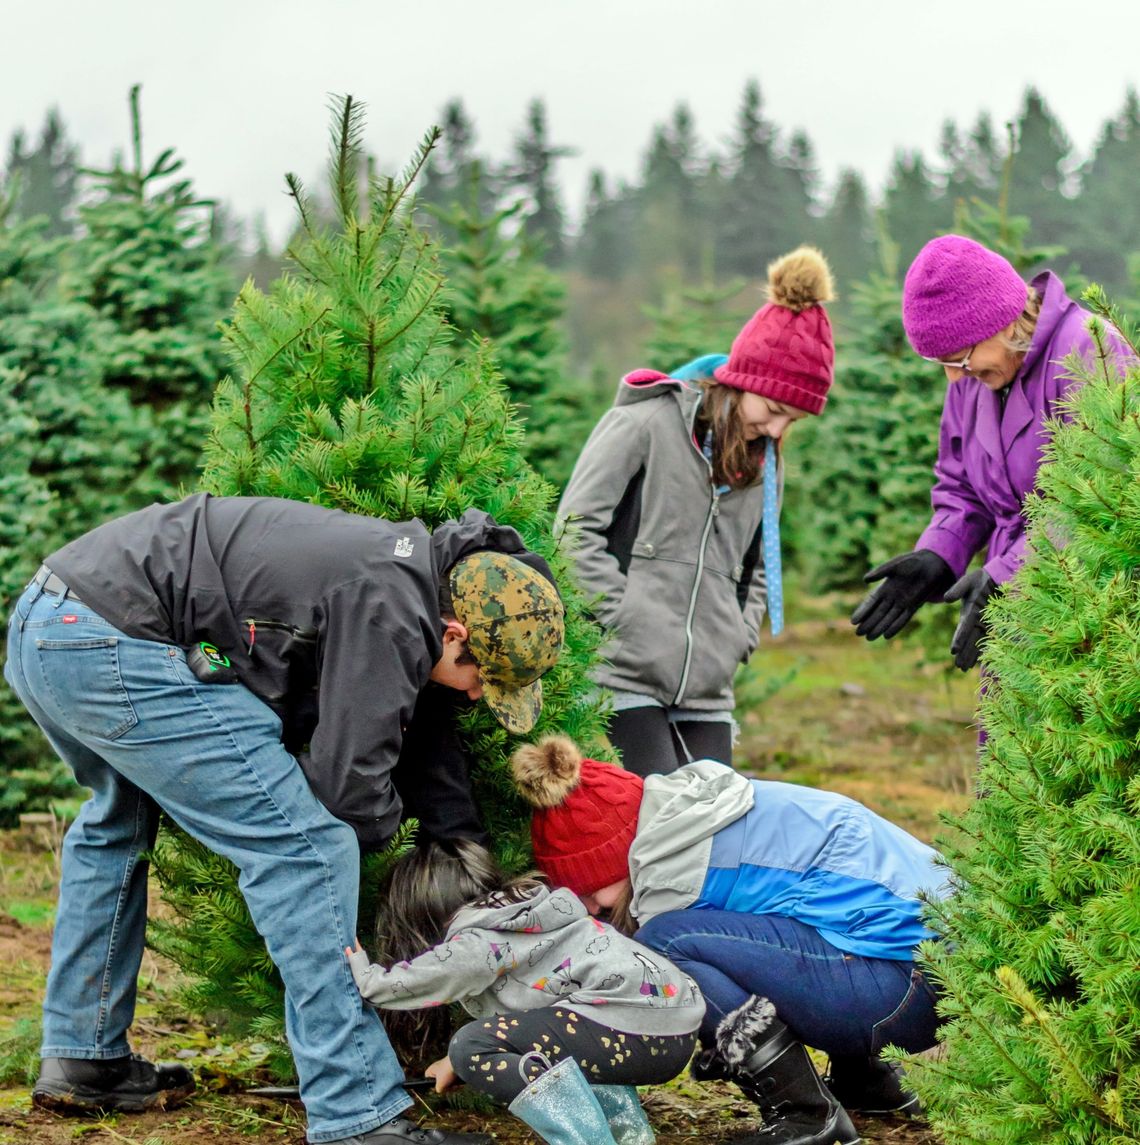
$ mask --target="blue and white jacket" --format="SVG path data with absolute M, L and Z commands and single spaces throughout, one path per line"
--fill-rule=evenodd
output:
M 629 854 L 633 894 L 631 910 L 640 925 L 668 910 L 713 909 L 786 916 L 811 926 L 836 948 L 862 956 L 909 961 L 919 940 L 934 937 L 921 920 L 921 896 L 940 899 L 951 892 L 938 852 L 857 802 L 842 795 L 779 782 L 750 780 L 714 761 L 699 761 L 667 776 L 646 777 L 637 833 Z

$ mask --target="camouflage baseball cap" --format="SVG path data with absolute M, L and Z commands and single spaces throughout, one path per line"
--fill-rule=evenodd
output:
M 543 706 L 540 678 L 559 658 L 564 636 L 563 605 L 554 585 L 545 576 L 516 558 L 500 552 L 480 551 L 455 562 L 449 577 L 455 616 L 468 630 L 467 646 L 479 667 L 485 702 L 499 721 L 510 733 L 523 734 L 533 729 Z

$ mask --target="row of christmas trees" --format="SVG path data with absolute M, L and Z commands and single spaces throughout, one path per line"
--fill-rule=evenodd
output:
M 98 521 L 194 485 L 209 401 L 226 367 L 216 330 L 234 288 L 227 269 L 230 252 L 214 226 L 213 205 L 197 196 L 170 150 L 144 163 L 138 100 L 133 92 L 130 161 L 84 175 L 78 230 L 53 235 L 51 218 L 22 221 L 12 208 L 21 183 L 9 184 L 0 236 L 0 385 L 5 443 L 0 479 L 11 492 L 0 515 L 0 591 L 7 600 L 43 553 Z M 635 360 L 575 377 L 567 362 L 565 281 L 542 263 L 521 219 L 526 205 L 497 206 L 479 162 L 472 162 L 447 203 L 425 204 L 416 217 L 434 236 L 443 280 L 433 300 L 450 329 L 448 353 L 461 362 L 479 357 L 485 339 L 494 344 L 496 365 L 527 426 L 525 455 L 556 487 L 565 480 L 588 430 L 607 403 L 621 369 L 639 362 L 667 370 L 701 353 L 723 349 L 761 298 L 741 278 L 718 287 L 686 286 L 670 292 L 660 306 L 648 308 L 649 339 Z M 880 269 L 862 282 L 839 284 L 851 300 L 852 321 L 839 328 L 838 380 L 826 416 L 796 429 L 788 448 L 789 479 L 784 532 L 789 556 L 813 590 L 856 588 L 863 570 L 918 536 L 927 515 L 942 385 L 939 374 L 909 353 L 899 322 L 898 249 L 884 234 Z M 0 699 L 0 736 L 9 766 L 0 783 L 0 817 L 11 816 L 56 791 L 56 772 L 29 723 L 9 700 Z M 1025 247 L 1025 220 L 980 202 L 959 213 L 958 227 L 1003 250 L 1019 267 L 1028 267 L 1044 252 Z M 335 225 L 336 210 L 318 194 L 307 208 L 310 226 Z M 1006 190 L 1016 166 L 1007 160 Z
M 410 189 L 432 139 L 400 178 L 361 181 L 360 108 L 345 99 L 336 117 L 330 178 L 333 219 L 325 224 L 297 179 L 289 178 L 300 221 L 291 274 L 265 293 L 247 283 L 218 342 L 209 329 L 221 306 L 198 203 L 168 152 L 146 166 L 135 108 L 133 161 L 104 173 L 77 245 L 55 250 L 27 223 L 0 229 L 0 397 L 5 402 L 3 568 L 8 592 L 61 534 L 195 480 L 180 451 L 205 441 L 203 486 L 215 492 L 286 495 L 362 512 L 438 521 L 477 504 L 513 526 L 550 559 L 566 590 L 569 614 L 567 653 L 548 679 L 543 721 L 596 749 L 600 719 L 584 680 L 597 640 L 549 534 L 552 489 L 526 462 L 521 425 L 498 379 L 494 347 L 457 341 L 448 324 L 448 294 L 435 253 L 410 207 Z M 1140 767 L 1140 670 L 1140 371 L 1119 380 L 1101 362 L 1088 369 L 1072 426 L 1059 431 L 1030 514 L 1034 523 L 1028 567 L 996 608 L 984 714 L 990 738 L 978 778 L 983 793 L 945 840 L 958 893 L 942 909 L 939 925 L 948 941 L 929 948 L 928 964 L 946 988 L 947 1057 L 914 1069 L 932 1119 L 946 1141 L 1117 1145 L 1140 1138 Z M 191 1004 L 281 1043 L 281 990 L 240 899 L 233 870 L 177 834 L 163 833 L 157 865 L 176 915 L 153 939 L 192 976 Z M 834 453 L 851 473 L 853 450 L 870 459 L 888 443 L 886 468 L 859 483 L 885 521 L 891 488 L 884 475 L 912 456 L 892 424 L 858 437 L 860 396 L 875 383 L 883 405 L 939 397 L 938 379 L 905 366 L 892 274 L 858 292 L 868 331 L 851 358 L 863 363 L 838 390 L 834 424 L 843 450 L 815 442 L 819 457 Z M 503 861 L 515 867 L 525 859 L 525 819 L 504 773 L 507 733 L 477 711 L 466 730 L 477 758 L 481 800 Z M 1022 258 L 1025 231 L 1000 212 L 960 219 Z M 675 325 L 662 330 L 658 352 L 674 355 L 724 333 Z M 208 361 L 227 370 L 209 413 L 191 385 L 213 388 L 186 367 Z M 191 300 L 172 267 L 201 276 Z M 213 298 L 209 321 L 190 305 Z

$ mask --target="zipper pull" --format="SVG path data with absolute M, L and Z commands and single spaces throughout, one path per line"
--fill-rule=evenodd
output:
M 252 652 L 255 643 L 256 635 L 256 628 L 254 619 L 247 621 L 249 632 L 249 639 L 248 643 L 250 652 Z

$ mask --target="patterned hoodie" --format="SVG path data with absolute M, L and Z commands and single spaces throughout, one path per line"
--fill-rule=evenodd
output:
M 523 902 L 468 906 L 456 913 L 443 942 L 412 959 L 387 968 L 370 962 L 362 950 L 349 957 L 354 978 L 363 997 L 375 1006 L 392 1009 L 416 1009 L 458 1002 L 474 1017 L 536 1009 L 560 1002 L 573 1007 L 583 1016 L 617 1031 L 634 1034 L 676 1035 L 697 1030 L 706 1007 L 696 985 L 669 960 L 589 915 L 581 900 L 566 888 L 552 890 L 544 886 Z

